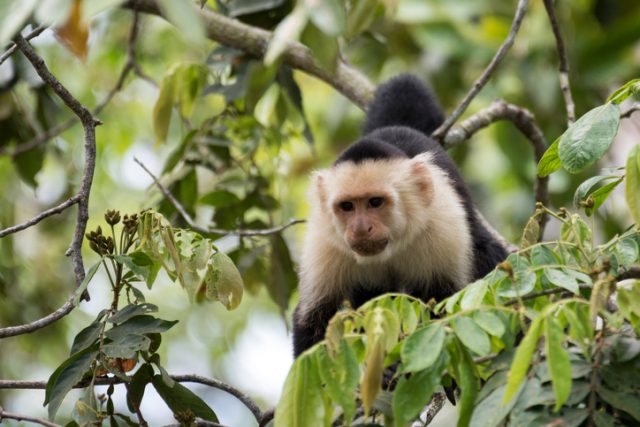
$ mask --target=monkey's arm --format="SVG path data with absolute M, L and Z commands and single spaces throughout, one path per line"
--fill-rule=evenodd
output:
M 327 299 L 316 303 L 312 308 L 303 313 L 300 305 L 295 309 L 293 317 L 293 335 L 294 357 L 298 357 L 303 352 L 318 342 L 324 339 L 325 331 L 329 321 L 338 310 L 341 302 L 336 299 Z

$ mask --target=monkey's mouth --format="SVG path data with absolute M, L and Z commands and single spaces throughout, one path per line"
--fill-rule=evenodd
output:
M 371 256 L 376 255 L 382 252 L 386 247 L 390 239 L 373 240 L 364 240 L 360 241 L 350 244 L 351 249 L 359 255 L 364 256 Z

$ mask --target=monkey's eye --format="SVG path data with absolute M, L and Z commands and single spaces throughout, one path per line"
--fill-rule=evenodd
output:
M 374 198 L 370 198 L 368 202 L 370 207 L 375 208 L 381 207 L 384 202 L 384 199 L 381 197 L 372 197 Z
M 342 211 L 347 212 L 352 211 L 354 207 L 353 203 L 349 201 L 339 202 L 339 207 Z

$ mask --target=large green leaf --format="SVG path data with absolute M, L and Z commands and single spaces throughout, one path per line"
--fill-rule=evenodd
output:
M 106 337 L 116 341 L 121 339 L 128 335 L 141 335 L 151 333 L 160 333 L 169 329 L 179 321 L 168 321 L 160 319 L 147 315 L 139 315 L 133 317 L 122 323 L 114 327 L 105 333 Z
M 403 365 L 403 371 L 410 372 L 421 371 L 433 365 L 442 351 L 446 335 L 444 327 L 438 323 L 431 323 L 425 327 L 418 329 L 406 339 L 403 347 L 401 353 Z
M 537 347 L 538 342 L 542 332 L 543 320 L 543 316 L 538 316 L 531 324 L 529 329 L 516 351 L 509 372 L 505 391 L 503 401 L 505 403 L 509 402 L 519 389 L 531 364 L 532 357 Z
M 321 1 L 313 0 L 304 0 L 302 3 L 307 10 L 308 15 L 313 24 L 321 30 L 324 34 L 335 37 L 341 35 L 344 31 L 346 27 L 346 23 L 345 2 L 338 0 L 325 0 Z
M 461 342 L 468 348 L 478 355 L 488 355 L 491 351 L 491 343 L 488 335 L 472 318 L 465 316 L 454 319 L 451 325 Z
M 561 137 L 558 147 L 558 154 L 564 168 L 571 173 L 579 172 L 592 164 L 602 157 L 609 147 L 617 132 L 620 118 L 619 107 L 612 103 L 608 103 L 591 110 L 569 127 Z
M 554 285 L 566 289 L 575 294 L 579 294 L 579 286 L 576 278 L 568 274 L 560 269 L 549 268 L 545 268 L 544 273 L 548 280 Z
M 108 322 L 115 324 L 122 323 L 136 316 L 151 313 L 158 311 L 158 307 L 152 304 L 148 303 L 141 304 L 130 304 L 121 309 L 114 314 L 108 318 Z
M 553 316 L 548 316 L 545 320 L 545 336 L 547 364 L 551 378 L 553 388 L 556 399 L 554 410 L 557 412 L 567 400 L 571 392 L 572 382 L 571 372 L 572 368 L 568 353 L 562 345 L 564 341 L 564 330 Z
M 472 357 L 459 340 L 455 340 L 450 347 L 452 354 L 452 364 L 451 368 L 460 387 L 461 393 L 459 402 L 460 410 L 457 427 L 465 427 L 469 425 L 474 408 L 475 401 L 478 395 L 479 389 L 479 381 L 476 370 L 476 367 Z
M 152 383 L 157 392 L 174 414 L 183 413 L 191 413 L 197 417 L 201 418 L 207 421 L 218 422 L 218 418 L 214 412 L 203 400 L 190 390 L 179 383 L 174 381 L 172 386 L 167 385 L 161 375 L 155 375 L 152 379 Z
M 272 299 L 282 310 L 286 310 L 288 306 L 290 297 L 297 286 L 297 278 L 289 249 L 286 242 L 280 234 L 275 234 L 270 237 L 271 246 L 270 265 L 270 280 L 266 280 L 267 288 Z
M 640 145 L 635 145 L 629 154 L 626 164 L 626 184 L 625 195 L 627 204 L 632 217 L 635 223 L 640 226 Z
M 74 354 L 60 365 L 51 375 L 47 383 L 44 405 L 48 405 L 48 413 L 50 419 L 54 419 L 58 409 L 64 398 L 67 394 L 83 377 L 88 371 L 98 354 L 97 348 L 97 344 Z
M 240 304 L 243 293 L 243 283 L 241 275 L 232 260 L 223 252 L 219 251 L 211 257 L 210 264 L 204 279 L 206 286 L 205 296 L 208 300 L 219 301 L 229 310 L 236 308 Z
M 296 359 L 285 381 L 280 399 L 275 410 L 275 425 L 282 427 L 302 427 L 323 425 L 325 411 L 322 397 L 320 380 L 316 359 L 313 354 L 306 353 Z
M 342 407 L 344 412 L 345 420 L 350 421 L 353 417 L 356 411 L 356 394 L 359 377 L 359 370 L 355 354 L 352 348 L 347 344 L 345 340 L 341 340 L 338 351 L 335 358 L 331 357 L 325 347 L 319 348 L 317 353 L 320 378 L 325 386 L 325 390 L 331 399 Z
M 440 384 L 441 377 L 447 362 L 446 353 L 440 353 L 437 361 L 432 367 L 413 373 L 409 376 L 402 376 L 398 382 L 393 394 L 392 407 L 395 424 L 397 427 L 404 426 L 418 415 L 420 411 L 429 401 L 434 391 Z
M 626 412 L 633 417 L 636 421 L 640 421 L 640 397 L 634 394 L 610 390 L 604 387 L 599 387 L 597 390 L 598 395 L 606 402 L 618 410 L 621 410 Z
M 203 43 L 206 35 L 204 22 L 198 13 L 190 0 L 158 0 L 158 4 L 169 21 L 177 27 L 189 42 L 197 44 Z
M 562 163 L 560 160 L 558 153 L 558 147 L 560 139 L 557 139 L 546 151 L 543 155 L 538 164 L 537 168 L 537 172 L 538 176 L 543 177 L 547 176 L 552 173 L 558 170 L 562 167 Z

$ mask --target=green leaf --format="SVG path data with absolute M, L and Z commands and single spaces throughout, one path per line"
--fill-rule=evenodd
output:
M 141 335 L 135 335 L 131 334 L 122 337 L 117 340 L 104 345 L 100 348 L 106 356 L 118 358 L 129 359 L 133 359 L 138 351 L 148 351 L 150 347 L 151 341 L 148 337 Z
M 325 347 L 320 347 L 317 352 L 319 372 L 322 381 L 325 387 L 325 390 L 331 399 L 342 407 L 344 412 L 345 420 L 350 422 L 355 414 L 356 410 L 356 394 L 359 377 L 360 372 L 354 351 L 344 340 L 340 340 L 340 346 L 335 358 L 332 358 Z
M 607 151 L 617 132 L 620 117 L 618 105 L 612 103 L 608 103 L 593 109 L 584 115 L 568 128 L 560 138 L 558 149 L 558 154 L 564 168 L 571 173 L 577 173 L 594 163 Z
M 218 418 L 212 409 L 199 397 L 186 387 L 177 382 L 171 387 L 166 384 L 161 375 L 155 375 L 152 379 L 152 383 L 157 392 L 174 414 L 183 413 L 191 413 L 197 417 L 201 418 L 207 421 L 218 422 Z
M 537 172 L 538 176 L 543 177 L 547 176 L 554 172 L 558 170 L 562 167 L 562 163 L 559 157 L 558 153 L 558 149 L 560 138 L 558 138 L 547 150 L 542 157 L 539 162 L 537 168 Z
M 220 301 L 229 311 L 235 308 L 240 304 L 243 293 L 243 283 L 241 275 L 232 260 L 223 252 L 219 251 L 212 256 L 209 267 L 205 276 L 204 282 L 206 285 L 206 290 L 205 294 L 207 299 L 213 301 Z
M 151 257 L 144 252 L 140 251 L 135 251 L 125 255 L 117 255 L 113 258 L 118 262 L 128 267 L 130 271 L 139 276 L 146 282 L 148 288 L 151 288 L 161 267 L 161 263 L 152 259 Z
M 543 245 L 539 245 L 534 247 L 531 251 L 531 258 L 532 264 L 537 265 L 542 265 L 557 264 L 559 261 L 557 255 L 548 247 Z
M 74 306 L 78 306 L 81 298 L 87 288 L 90 281 L 91 281 L 101 264 L 99 260 L 91 267 L 89 269 L 80 285 L 76 290 L 74 294 L 75 295 L 74 300 Z
M 571 392 L 572 381 L 571 374 L 572 366 L 567 352 L 562 345 L 564 341 L 564 331 L 555 318 L 549 315 L 545 320 L 546 354 L 549 371 L 556 400 L 554 410 L 557 412 L 567 400 Z
M 640 79 L 633 79 L 622 86 L 612 93 L 607 100 L 607 102 L 611 102 L 617 104 L 619 104 L 626 99 L 631 96 L 640 92 Z
M 452 347 L 452 370 L 455 374 L 455 378 L 460 386 L 461 393 L 459 403 L 459 410 L 458 427 L 465 427 L 469 425 L 474 408 L 474 404 L 479 392 L 479 380 L 477 376 L 475 364 L 471 356 L 459 340 L 455 340 Z
M 355 0 L 351 2 L 350 1 L 351 7 L 347 16 L 347 26 L 344 38 L 351 39 L 359 35 L 369 28 L 374 21 L 378 11 L 378 0 Z
M 452 328 L 462 343 L 468 348 L 480 356 L 487 355 L 491 352 L 491 343 L 489 337 L 481 327 L 469 317 L 464 316 L 455 319 L 451 323 Z
M 626 164 L 626 182 L 625 195 L 628 208 L 631 214 L 632 218 L 636 225 L 640 225 L 640 145 L 635 145 L 630 152 Z
M 274 31 L 268 47 L 264 57 L 264 61 L 267 66 L 275 63 L 286 49 L 290 41 L 297 41 L 302 33 L 308 22 L 308 17 L 306 9 L 298 6 L 285 18 L 280 22 Z
M 105 333 L 106 337 L 111 339 L 114 341 L 118 341 L 128 335 L 142 335 L 150 333 L 160 333 L 169 329 L 179 321 L 168 321 L 160 319 L 147 315 L 138 315 L 127 320 L 127 321 L 115 326 Z
M 189 42 L 197 44 L 202 44 L 206 38 L 205 26 L 203 21 L 190 0 L 158 0 L 158 5 L 169 22 L 175 25 Z
M 44 147 L 40 146 L 33 149 L 28 150 L 13 157 L 13 161 L 20 176 L 27 184 L 33 188 L 37 188 L 38 184 L 35 178 L 42 168 L 44 163 L 45 155 Z
M 548 280 L 554 285 L 566 289 L 575 294 L 579 294 L 579 286 L 576 278 L 559 269 L 545 268 L 544 273 Z
M 421 409 L 430 401 L 432 395 L 441 382 L 441 377 L 445 367 L 447 358 L 445 353 L 440 353 L 437 362 L 431 368 L 422 370 L 414 373 L 407 377 L 406 375 L 401 377 L 393 393 L 392 404 L 393 415 L 396 426 L 403 426 L 413 419 L 419 414 Z
M 540 225 L 537 213 L 528 219 L 523 232 L 521 239 L 520 248 L 525 249 L 537 243 L 540 238 Z
M 297 276 L 295 272 L 289 249 L 283 237 L 279 234 L 275 234 L 270 237 L 271 246 L 270 263 L 270 279 L 266 282 L 267 288 L 272 299 L 282 310 L 286 310 L 289 304 L 290 297 L 297 286 Z
M 58 409 L 64 398 L 68 393 L 83 377 L 88 370 L 98 354 L 97 345 L 94 345 L 76 353 L 62 363 L 51 375 L 47 383 L 44 405 L 48 405 L 48 414 L 50 419 L 54 419 Z
M 633 417 L 636 421 L 640 421 L 640 397 L 634 394 L 610 390 L 604 387 L 598 387 L 597 390 L 598 395 L 606 402 L 615 408 L 615 409 L 624 411 Z
M 525 295 L 534 290 L 537 278 L 535 272 L 531 270 L 529 263 L 525 257 L 516 253 L 508 255 L 507 261 L 512 265 L 514 278 L 508 277 L 500 282 L 497 288 L 497 292 L 500 297 L 512 298 Z
M 501 423 L 514 406 L 518 399 L 511 399 L 512 395 L 508 397 L 508 385 L 502 385 L 493 390 L 487 397 L 476 404 L 473 412 L 469 426 L 472 427 L 496 427 L 502 425 Z M 523 387 L 518 386 L 511 394 L 514 395 L 519 394 Z
M 301 37 L 301 41 L 310 48 L 314 56 L 322 66 L 322 67 L 331 72 L 334 71 L 338 62 L 339 48 L 338 40 L 336 37 L 330 36 L 321 31 L 313 24 L 308 24 Z
M 446 334 L 443 326 L 438 323 L 432 323 L 417 330 L 406 339 L 401 351 L 401 356 L 403 364 L 403 372 L 414 372 L 423 370 L 432 366 L 438 358 L 443 348 Z
M 472 309 L 477 308 L 481 305 L 489 287 L 489 283 L 483 279 L 479 279 L 464 288 L 462 297 L 460 301 L 460 306 L 462 310 L 468 310 Z
M 622 181 L 625 177 L 620 177 L 620 178 L 601 187 L 592 193 L 591 197 L 593 198 L 593 207 L 586 210 L 588 216 L 591 216 L 592 212 L 600 207 L 612 192 Z
M 150 303 L 145 303 L 141 304 L 130 304 L 126 306 L 108 318 L 108 322 L 115 324 L 122 323 L 128 320 L 133 317 L 140 315 L 157 312 L 159 308 L 155 305 Z
M 160 85 L 158 98 L 154 104 L 153 113 L 153 125 L 156 138 L 158 144 L 165 143 L 168 132 L 174 102 L 176 81 L 174 72 L 170 71 L 163 78 Z
M 218 208 L 224 207 L 236 204 L 240 202 L 240 199 L 235 194 L 228 191 L 220 190 L 210 192 L 201 197 L 199 202 L 203 204 L 212 206 Z
M 126 388 L 127 392 L 127 406 L 132 413 L 135 413 L 140 406 L 145 390 L 147 384 L 151 383 L 154 373 L 153 367 L 150 364 L 146 363 L 139 368 L 133 376 L 130 382 Z
M 88 326 L 80 331 L 75 337 L 70 351 L 70 356 L 89 347 L 93 345 L 97 341 L 102 330 L 102 322 L 96 320 Z
M 490 334 L 499 338 L 505 333 L 505 327 L 503 321 L 497 315 L 492 312 L 488 311 L 478 311 L 473 314 L 473 320 L 484 330 Z
M 529 369 L 533 355 L 536 350 L 539 339 L 542 332 L 543 316 L 539 316 L 534 319 L 520 345 L 517 349 L 510 367 L 503 402 L 507 404 L 519 389 Z
M 326 35 L 335 37 L 340 35 L 345 31 L 346 25 L 346 15 L 344 2 L 339 0 L 325 0 L 321 1 L 313 0 L 303 0 L 303 4 L 307 11 L 307 14 L 314 25 L 322 31 Z
M 605 181 L 613 179 L 619 179 L 618 175 L 599 175 L 591 177 L 580 184 L 574 193 L 573 202 L 574 207 L 578 209 L 582 208 L 581 202 L 584 202 L 587 197 L 595 186 Z
M 323 425 L 325 410 L 322 397 L 321 386 L 316 359 L 313 354 L 305 353 L 296 359 L 285 381 L 280 399 L 275 410 L 275 425 L 282 427 L 292 427 L 315 426 Z

